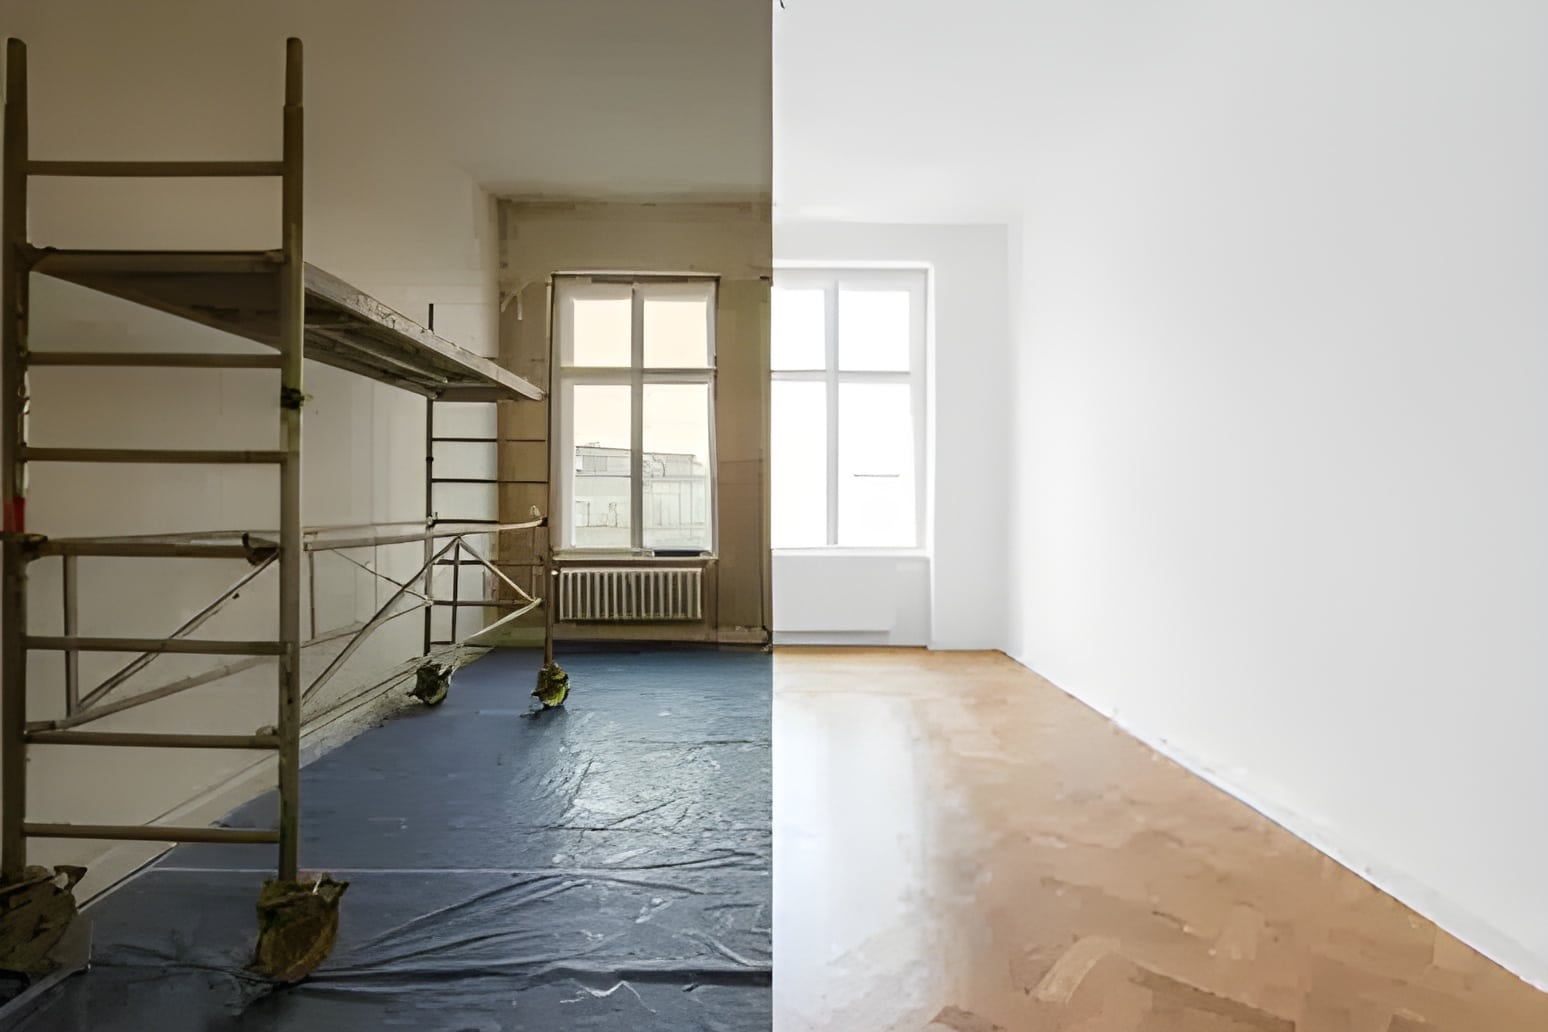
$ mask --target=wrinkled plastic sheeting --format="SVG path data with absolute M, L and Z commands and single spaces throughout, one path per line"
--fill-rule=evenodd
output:
M 349 879 L 338 944 L 326 963 L 305 983 L 277 990 L 250 973 L 254 900 L 274 860 L 269 847 L 186 846 L 94 907 L 97 942 L 95 969 L 64 984 L 26 1030 L 128 1029 L 469 1030 L 767 1030 L 771 1024 L 771 882 L 770 658 L 743 653 L 673 652 L 567 654 L 574 690 L 565 708 L 530 718 L 528 697 L 541 657 L 528 652 L 497 652 L 460 672 L 441 708 L 414 711 L 360 737 L 304 770 L 302 866 Z M 232 814 L 231 826 L 264 826 L 276 818 L 272 795 Z

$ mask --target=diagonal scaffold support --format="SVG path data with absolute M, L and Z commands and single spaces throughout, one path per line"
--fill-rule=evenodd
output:
M 302 701 L 316 694 L 338 671 L 363 643 L 369 634 L 391 618 L 391 611 L 398 601 L 413 590 L 411 586 L 421 579 L 427 579 L 436 562 L 458 545 L 460 539 L 454 538 L 450 542 L 433 552 L 430 559 L 425 562 L 416 574 L 398 588 L 367 622 L 323 672 L 305 690 Z

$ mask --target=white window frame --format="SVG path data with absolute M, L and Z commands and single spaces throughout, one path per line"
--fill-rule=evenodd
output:
M 930 492 L 928 403 L 931 275 L 928 265 L 884 264 L 853 265 L 777 262 L 772 285 L 777 289 L 820 289 L 824 290 L 825 336 L 825 368 L 821 370 L 770 370 L 771 381 L 826 383 L 827 387 L 827 544 L 773 549 L 783 555 L 884 554 L 921 555 L 930 552 L 929 504 Z M 915 503 L 915 545 L 865 546 L 838 543 L 839 515 L 839 389 L 840 383 L 907 383 L 911 385 Z M 838 366 L 838 298 L 840 289 L 867 289 L 909 292 L 911 299 L 910 369 L 906 372 L 841 371 Z
M 717 317 L 719 277 L 711 275 L 662 275 L 619 273 L 555 273 L 550 279 L 550 360 L 553 371 L 550 412 L 551 440 L 557 445 L 550 457 L 553 524 L 550 529 L 558 555 L 651 557 L 655 550 L 644 546 L 643 407 L 644 387 L 648 384 L 707 384 L 709 400 L 707 518 L 710 540 L 703 554 L 710 558 L 719 555 L 718 466 L 716 454 L 717 364 Z M 574 516 L 574 427 L 568 415 L 572 410 L 574 386 L 588 384 L 630 387 L 631 392 L 630 545 L 626 548 L 574 545 L 571 538 Z M 564 364 L 566 297 L 585 296 L 616 298 L 626 294 L 632 301 L 630 366 L 587 367 Z M 708 355 L 706 367 L 679 368 L 644 367 L 644 306 L 647 298 L 673 295 L 706 299 Z

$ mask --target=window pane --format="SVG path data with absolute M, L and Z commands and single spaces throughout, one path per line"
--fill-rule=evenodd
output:
M 571 298 L 570 303 L 569 334 L 564 347 L 564 361 L 569 365 L 585 367 L 629 367 L 632 363 L 632 303 L 628 295 L 620 298 Z
M 822 547 L 827 544 L 827 422 L 826 383 L 777 381 L 771 383 L 771 540 L 774 548 Z
M 914 443 L 910 384 L 877 384 L 843 383 L 839 385 L 839 512 L 838 545 L 857 547 L 912 547 L 917 545 Z
M 572 392 L 571 409 L 574 450 L 572 458 L 572 494 L 570 546 L 628 548 L 631 544 L 630 518 L 631 514 L 631 391 L 627 385 L 575 385 Z
M 711 546 L 710 451 L 710 397 L 708 384 L 646 384 L 643 389 L 643 543 L 647 548 L 708 550 Z
M 771 316 L 771 368 L 775 370 L 816 370 L 826 368 L 826 332 L 825 291 L 821 289 L 776 289 L 772 291 Z
M 910 367 L 910 295 L 907 291 L 841 290 L 839 297 L 839 369 L 850 371 L 908 371 Z
M 647 367 L 664 368 L 703 368 L 709 365 L 709 304 L 703 299 L 648 299 L 644 300 L 644 362 Z

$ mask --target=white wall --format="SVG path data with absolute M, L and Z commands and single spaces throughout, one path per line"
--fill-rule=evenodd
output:
M 1011 381 L 1004 375 L 1009 366 L 1006 228 L 992 225 L 932 226 L 775 221 L 775 261 L 861 263 L 927 263 L 932 269 L 933 342 L 929 384 L 931 400 L 930 450 L 935 457 L 930 505 L 931 543 L 927 555 L 882 557 L 777 553 L 774 558 L 775 630 L 779 641 L 922 645 L 943 649 L 995 648 L 1004 642 L 1008 582 L 1003 550 L 1010 506 Z
M 1548 6 L 1499 0 L 1491 3 L 1180 4 L 1125 22 L 1123 5 L 1096 5 L 1077 26 L 1046 24 L 1028 42 L 1026 203 L 1018 271 L 1016 574 L 1012 652 L 1040 673 L 1192 764 L 1516 970 L 1548 986 L 1548 824 L 1548 647 L 1548 404 Z M 1163 45 L 1146 45 L 1155 21 L 1168 23 Z
M 377 109 L 336 59 L 359 28 L 342 8 L 308 18 L 244 14 L 243 32 L 232 31 L 226 7 L 179 5 L 180 18 L 144 18 L 144 8 L 101 4 L 94 20 L 77 4 L 8 10 L 3 29 L 29 43 L 33 155 L 52 158 L 247 158 L 277 156 L 285 35 L 298 31 L 307 41 L 306 257 L 418 320 L 434 302 L 467 346 L 493 354 L 496 251 L 492 201 L 466 174 L 430 149 L 412 147 L 392 133 L 393 111 Z M 265 448 L 278 446 L 272 372 L 38 370 L 33 374 L 32 439 L 38 445 Z M 423 399 L 308 362 L 303 519 L 310 525 L 423 517 Z M 35 181 L 31 223 L 33 241 L 54 246 L 145 247 L 265 247 L 277 243 L 278 197 L 272 184 Z M 33 469 L 28 528 L 54 536 L 276 526 L 278 497 L 272 470 L 55 466 Z M 235 800 L 218 792 L 253 762 L 248 753 L 34 748 L 29 777 L 29 819 L 115 823 L 205 821 Z M 247 568 L 242 562 L 91 560 L 81 561 L 82 634 L 162 636 L 206 604 Z M 38 349 L 246 349 L 254 346 L 134 306 L 34 276 L 32 346 Z M 275 720 L 276 676 L 269 667 L 102 721 L 98 728 L 246 733 Z M 318 558 L 319 631 L 366 619 L 392 589 L 334 555 Z M 330 692 L 338 697 L 367 684 L 420 649 L 421 621 L 410 615 L 390 624 L 349 662 Z M 38 841 L 31 848 L 35 862 L 81 862 L 93 870 L 82 891 L 91 895 L 146 857 L 141 847 L 109 851 L 103 844 Z M 276 629 L 273 572 L 198 634 L 216 637 L 272 637 Z M 59 633 L 58 559 L 34 564 L 31 597 L 36 633 Z M 61 707 L 60 660 L 35 656 L 28 683 L 33 719 L 56 715 Z M 422 552 L 412 544 L 354 554 L 400 580 L 418 568 Z M 215 664 L 208 659 L 168 656 L 124 687 L 128 693 Z M 89 686 L 129 657 L 83 656 L 82 681 Z M 492 408 L 461 414 L 493 428 Z M 308 676 L 322 666 L 309 656 Z

